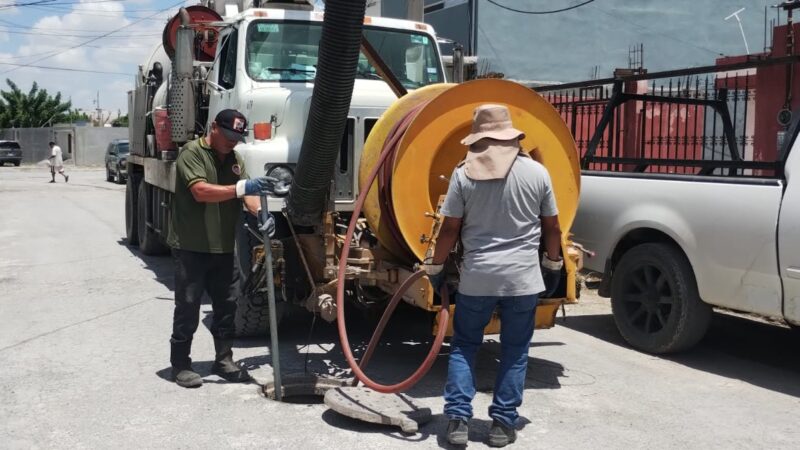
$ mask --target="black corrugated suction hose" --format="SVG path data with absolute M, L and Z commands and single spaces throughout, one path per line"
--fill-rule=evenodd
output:
M 366 0 L 326 0 L 315 82 L 309 115 L 288 203 L 289 218 L 295 224 L 305 226 L 318 225 L 326 208 L 328 191 L 332 180 L 350 105 L 359 55 Z

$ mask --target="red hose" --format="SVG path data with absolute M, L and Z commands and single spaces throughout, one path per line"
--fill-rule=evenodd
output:
M 356 362 L 350 346 L 346 328 L 344 298 L 344 285 L 347 262 L 350 246 L 359 216 L 369 190 L 390 154 L 393 154 L 405 131 L 422 105 L 412 110 L 400 121 L 392 129 L 381 153 L 358 196 L 347 231 L 339 261 L 336 305 L 337 303 L 337 324 L 341 345 L 346 359 L 357 380 L 373 390 L 383 393 L 398 393 L 409 389 L 422 379 L 432 366 L 444 340 L 449 320 L 449 296 L 445 287 L 441 292 L 442 303 L 438 321 L 438 329 L 430 350 L 421 365 L 407 379 L 392 385 L 384 385 L 371 380 L 363 371 L 370 359 L 378 343 L 389 318 L 407 289 L 424 275 L 424 271 L 417 271 L 401 284 L 390 301 L 368 345 L 360 366 Z M 384 216 L 384 221 L 392 218 Z

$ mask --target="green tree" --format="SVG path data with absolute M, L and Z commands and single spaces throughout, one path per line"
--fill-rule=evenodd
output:
M 116 119 L 112 122 L 112 127 L 128 127 L 129 125 L 129 119 L 127 114 L 122 116 L 121 116 Z
M 11 91 L 0 90 L 0 128 L 17 127 L 40 127 L 50 123 L 64 122 L 70 112 L 71 102 L 62 102 L 61 93 L 51 96 L 46 89 L 40 89 L 35 81 L 26 95 L 15 83 L 7 78 L 6 82 Z
M 86 113 L 82 112 L 77 109 L 71 109 L 65 116 L 63 120 L 60 121 L 63 123 L 86 122 L 91 122 L 91 118 Z M 52 123 L 57 123 L 56 121 Z

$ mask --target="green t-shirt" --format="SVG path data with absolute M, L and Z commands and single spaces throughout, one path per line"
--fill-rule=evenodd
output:
M 201 138 L 187 143 L 182 147 L 176 162 L 176 182 L 175 191 L 171 204 L 171 225 L 168 237 L 168 245 L 177 249 L 207 253 L 232 253 L 234 249 L 235 228 L 241 214 L 242 206 L 241 200 L 233 199 L 218 203 L 202 203 L 195 200 L 190 190 L 191 185 L 201 181 L 218 185 L 232 185 L 241 179 L 247 179 L 244 164 L 239 154 L 233 151 L 226 156 L 224 161 L 220 161 L 213 149 Z

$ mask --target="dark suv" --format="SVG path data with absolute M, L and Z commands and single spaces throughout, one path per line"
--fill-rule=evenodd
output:
M 109 145 L 105 157 L 106 177 L 107 181 L 115 181 L 119 184 L 123 184 L 127 177 L 127 158 L 129 154 L 129 141 L 122 139 L 114 139 Z
M 21 147 L 17 141 L 0 140 L 0 166 L 4 165 L 7 162 L 13 163 L 15 167 L 21 165 L 22 155 Z

